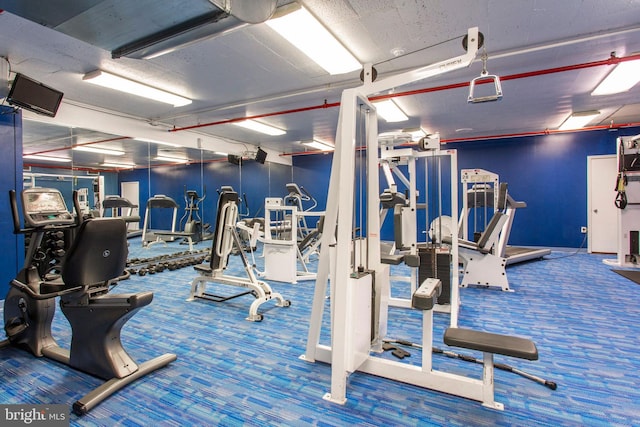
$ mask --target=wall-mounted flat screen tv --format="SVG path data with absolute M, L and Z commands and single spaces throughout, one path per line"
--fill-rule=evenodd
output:
M 11 88 L 7 97 L 7 101 L 11 104 L 46 116 L 54 117 L 56 114 L 63 97 L 63 93 L 19 73 L 17 73 L 13 81 Z
M 260 148 L 258 148 L 255 158 L 255 161 L 261 164 L 264 164 L 266 160 L 267 156 L 267 152 L 263 150 Z
M 242 157 L 240 156 L 229 154 L 228 153 L 227 159 L 229 163 L 236 165 L 241 165 L 242 163 Z

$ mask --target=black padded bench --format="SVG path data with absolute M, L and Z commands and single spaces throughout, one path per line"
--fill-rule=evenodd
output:
M 480 351 L 487 353 L 499 354 L 507 356 L 530 360 L 538 360 L 538 352 L 535 343 L 528 339 L 512 336 L 498 334 L 462 328 L 450 328 L 445 331 L 444 338 L 444 343 L 448 345 L 463 348 Z
M 401 264 L 404 260 L 404 255 L 400 254 L 381 254 L 381 261 L 383 264 L 392 265 L 397 265 Z
M 495 367 L 493 359 L 493 354 L 498 354 L 530 360 L 538 360 L 538 352 L 534 342 L 528 339 L 513 336 L 503 335 L 468 329 L 450 327 L 445 331 L 444 338 L 444 343 L 448 345 L 475 350 L 483 352 L 483 376 L 482 380 L 483 386 L 482 398 L 483 406 L 494 409 L 500 410 L 504 410 L 504 404 L 494 401 L 494 371 Z

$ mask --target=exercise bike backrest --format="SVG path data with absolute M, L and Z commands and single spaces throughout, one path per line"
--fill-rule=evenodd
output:
M 126 224 L 124 220 L 117 218 L 98 218 L 81 222 L 70 248 L 65 256 L 62 267 L 62 279 L 67 287 L 82 286 L 88 286 L 96 284 L 103 284 L 122 275 L 125 269 L 128 253 Z

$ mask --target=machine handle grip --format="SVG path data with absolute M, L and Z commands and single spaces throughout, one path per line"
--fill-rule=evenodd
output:
M 78 191 L 74 189 L 72 195 L 74 208 L 76 212 L 76 225 L 78 226 L 82 224 L 83 220 L 83 216 L 78 197 Z
M 13 221 L 13 234 L 21 234 L 22 231 L 20 226 L 20 222 L 18 210 L 15 190 L 9 190 L 9 198 L 11 210 Z

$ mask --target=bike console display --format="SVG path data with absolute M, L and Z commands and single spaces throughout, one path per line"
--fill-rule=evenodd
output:
M 74 219 L 67 209 L 64 199 L 59 191 L 55 189 L 45 188 L 30 188 L 22 191 L 22 200 L 25 222 L 28 226 L 35 227 L 40 227 L 48 225 L 70 225 L 74 223 Z

